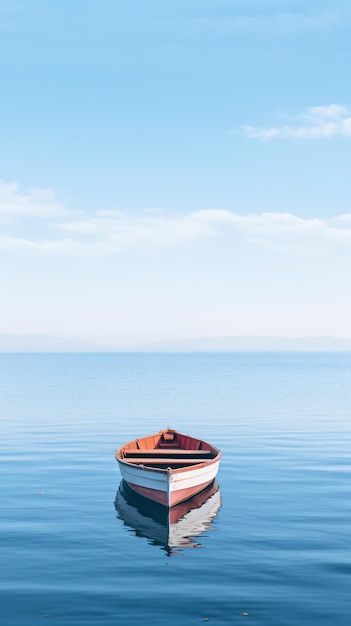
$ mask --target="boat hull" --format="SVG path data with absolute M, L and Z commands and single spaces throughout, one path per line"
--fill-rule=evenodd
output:
M 168 492 L 159 490 L 151 489 L 147 487 L 137 485 L 128 482 L 128 484 L 136 493 L 165 506 L 172 507 L 191 498 L 206 488 L 213 480 L 187 488 L 172 492 L 168 491 Z

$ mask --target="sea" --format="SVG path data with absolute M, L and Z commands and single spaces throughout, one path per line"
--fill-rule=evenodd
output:
M 0 358 L 0 429 L 1 465 L 0 488 L 0 622 L 2 626 L 112 626 L 240 625 L 255 626 L 351 626 L 351 353 L 1 353 Z M 222 460 L 216 484 L 197 501 L 189 501 L 172 522 L 144 500 L 133 497 L 121 480 L 114 454 L 119 446 L 137 437 L 154 433 L 168 426 L 206 440 L 222 450 Z

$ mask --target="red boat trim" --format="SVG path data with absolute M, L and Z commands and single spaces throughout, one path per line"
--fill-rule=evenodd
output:
M 170 493 L 170 505 L 171 507 L 190 498 L 204 489 L 213 481 L 213 477 L 212 479 L 204 483 L 196 485 L 190 488 L 174 491 Z
M 165 506 L 168 506 L 168 494 L 164 491 L 156 490 L 141 486 L 128 482 L 129 487 L 137 493 L 147 498 Z

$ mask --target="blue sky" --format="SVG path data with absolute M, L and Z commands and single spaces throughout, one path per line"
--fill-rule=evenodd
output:
M 331 335 L 351 338 L 351 310 L 350 280 L 351 224 L 349 157 L 351 145 L 351 100 L 349 74 L 351 62 L 351 4 L 347 1 L 291 0 L 141 1 L 83 0 L 51 2 L 44 0 L 0 1 L 1 142 L 0 147 L 0 269 L 1 288 L 0 333 L 40 333 L 79 338 L 116 346 L 128 346 L 142 341 L 224 335 Z

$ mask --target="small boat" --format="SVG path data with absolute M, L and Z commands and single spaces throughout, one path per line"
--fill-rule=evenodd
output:
M 123 521 L 126 527 L 134 532 L 135 536 L 147 538 L 152 545 L 163 547 L 168 555 L 177 554 L 177 549 L 203 547 L 204 545 L 199 539 L 206 531 L 213 530 L 213 524 L 221 505 L 221 494 L 216 479 L 205 489 L 190 499 L 171 508 L 167 508 L 157 503 L 152 502 L 130 489 L 126 482 L 122 478 L 115 500 L 115 506 L 119 519 Z
M 221 454 L 220 450 L 203 440 L 179 433 L 175 430 L 169 428 L 156 434 L 134 440 L 124 445 L 116 452 L 116 456 L 122 477 L 135 492 L 153 501 L 168 507 L 172 507 L 192 497 L 207 487 L 217 475 Z

